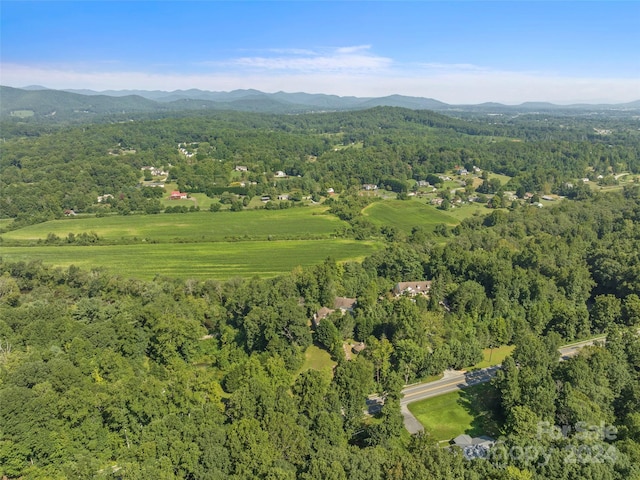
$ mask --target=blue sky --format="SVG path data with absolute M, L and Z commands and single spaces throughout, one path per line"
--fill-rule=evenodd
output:
M 0 9 L 0 84 L 18 87 L 37 84 L 52 88 L 125 89 L 168 90 L 196 88 L 215 91 L 253 88 L 267 92 L 286 91 L 360 96 L 409 95 L 429 97 L 450 103 L 549 101 L 557 103 L 590 102 L 626 102 L 640 99 L 640 2 L 492 1 L 338 1 L 259 1 L 179 1 L 104 1 L 42 2 L 2 0 Z

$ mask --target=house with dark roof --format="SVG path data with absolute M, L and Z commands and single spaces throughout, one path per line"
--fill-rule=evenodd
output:
M 334 308 L 322 307 L 314 314 L 312 321 L 314 326 L 317 327 L 322 319 L 327 317 L 336 311 L 339 310 L 343 315 L 347 312 L 352 312 L 357 302 L 356 298 L 339 297 L 335 297 L 334 302 Z
M 431 289 L 432 281 L 413 281 L 411 282 L 400 282 L 395 285 L 393 289 L 393 292 L 396 297 L 403 295 L 413 296 L 420 295 L 428 295 Z
M 466 434 L 461 434 L 452 440 L 452 444 L 462 449 L 464 457 L 468 460 L 479 458 L 486 458 L 491 448 L 495 445 L 495 441 L 493 438 L 486 436 L 472 437 Z

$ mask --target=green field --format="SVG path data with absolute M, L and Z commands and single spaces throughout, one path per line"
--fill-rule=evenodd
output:
M 168 214 L 95 217 L 73 217 L 51 221 L 30 226 L 0 235 L 5 242 L 44 240 L 50 232 L 60 237 L 66 237 L 71 232 L 75 234 L 95 232 L 101 239 L 108 241 L 130 240 L 135 238 L 158 242 L 190 241 L 209 242 L 243 239 L 265 240 L 269 239 L 329 238 L 337 229 L 346 224 L 330 214 L 325 214 L 326 207 L 306 207 L 281 210 L 248 210 L 240 212 L 197 212 L 185 214 Z
M 456 206 L 446 211 L 446 214 L 452 217 L 458 221 L 461 221 L 467 218 L 475 216 L 482 216 L 490 214 L 492 210 L 487 208 L 485 204 L 475 203 L 468 203 L 458 206 Z
M 0 254 L 3 260 L 12 261 L 40 260 L 54 266 L 67 267 L 72 264 L 85 269 L 101 267 L 112 273 L 127 277 L 151 279 L 157 274 L 177 278 L 210 278 L 222 280 L 234 277 L 272 277 L 289 272 L 296 267 L 315 265 L 330 257 L 339 262 L 348 260 L 361 261 L 365 256 L 373 254 L 380 244 L 372 242 L 338 239 L 321 240 L 262 241 L 236 242 L 170 243 L 97 246 L 58 246 L 2 247 Z
M 325 375 L 327 379 L 331 379 L 333 376 L 333 368 L 335 367 L 336 363 L 327 351 L 315 345 L 310 345 L 305 352 L 305 361 L 299 372 L 303 372 L 310 369 L 319 371 Z
M 15 219 L 11 218 L 7 218 L 5 219 L 0 219 L 0 229 L 8 227 L 13 221 Z
M 452 439 L 461 434 L 466 433 L 472 436 L 486 435 L 498 437 L 499 429 L 491 413 L 494 404 L 497 400 L 497 393 L 493 387 L 488 384 L 481 384 L 461 390 L 410 404 L 408 408 L 424 427 L 427 432 L 431 433 L 436 440 L 443 441 Z
M 414 227 L 419 226 L 432 230 L 439 224 L 455 225 L 459 223 L 457 219 L 450 216 L 446 213 L 422 202 L 417 200 L 390 200 L 375 202 L 363 209 L 363 214 L 374 224 L 382 226 L 393 226 L 406 233 L 410 233 Z
M 495 365 L 499 365 L 504 361 L 506 357 L 512 354 L 516 346 L 510 345 L 503 345 L 492 349 L 483 349 L 483 360 L 477 364 L 472 366 L 470 369 L 480 369 Z

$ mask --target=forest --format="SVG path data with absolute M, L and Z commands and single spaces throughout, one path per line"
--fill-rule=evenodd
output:
M 205 195 L 223 208 L 252 208 L 239 199 L 289 194 L 286 206 L 317 200 L 348 225 L 339 235 L 357 240 L 377 239 L 384 247 L 360 261 L 338 262 L 333 258 L 269 278 L 196 279 L 161 276 L 146 281 L 96 269 L 57 268 L 40 261 L 0 261 L 0 473 L 8 478 L 325 479 L 640 479 L 640 185 L 634 181 L 619 185 L 618 174 L 640 174 L 640 136 L 632 120 L 616 118 L 535 118 L 467 120 L 429 112 L 383 107 L 366 111 L 282 116 L 228 112 L 108 124 L 93 124 L 25 132 L 13 123 L 0 147 L 0 210 L 4 232 L 63 217 L 70 210 L 86 216 L 163 215 L 162 197 L 141 178 L 143 166 L 163 168 L 179 190 Z M 497 400 L 487 413 L 500 427 L 499 447 L 484 458 L 467 459 L 460 450 L 437 442 L 428 432 L 411 436 L 404 429 L 400 408 L 402 386 L 479 363 L 484 348 L 516 345 L 490 386 Z M 376 199 L 362 193 L 362 184 L 375 184 L 388 194 L 410 203 L 418 181 L 430 181 L 461 167 L 509 176 L 508 184 L 481 177 L 466 193 L 488 195 L 484 214 L 467 216 L 456 224 L 400 231 L 370 222 L 362 211 Z M 557 350 L 560 345 L 602 334 L 607 338 L 561 362 Z M 393 295 L 397 282 L 432 281 L 428 296 Z M 305 354 L 314 345 L 331 357 L 330 371 L 308 368 Z M 336 298 L 356 299 L 352 309 L 313 320 L 316 312 L 334 308 Z M 563 197 L 539 209 L 524 201 L 524 193 Z M 364 412 L 370 394 L 377 394 L 385 403 L 374 416 Z M 491 205 L 491 199 L 505 197 L 513 190 L 518 200 Z M 366 345 L 359 353 L 343 349 L 346 341 Z M 111 194 L 105 205 L 96 199 Z

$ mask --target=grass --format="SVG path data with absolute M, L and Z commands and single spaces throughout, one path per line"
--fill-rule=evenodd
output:
M 470 204 L 465 204 L 460 206 L 456 206 L 446 211 L 447 215 L 457 220 L 458 222 L 471 217 L 479 215 L 483 216 L 488 214 L 493 211 L 487 208 L 486 208 L 485 204 L 475 203 Z
M 489 384 L 480 384 L 461 390 L 410 404 L 408 408 L 424 427 L 426 431 L 430 432 L 436 440 L 441 441 L 450 440 L 461 434 L 466 433 L 472 436 L 486 435 L 495 436 L 499 435 L 499 427 L 492 413 L 495 405 L 498 400 L 498 392 Z
M 10 115 L 14 117 L 22 118 L 26 118 L 31 117 L 35 115 L 35 112 L 32 110 L 15 110 L 10 112 Z
M 2 247 L 2 259 L 10 261 L 40 260 L 46 264 L 62 267 L 73 265 L 87 269 L 101 267 L 112 273 L 143 279 L 153 279 L 157 274 L 177 278 L 209 278 L 223 280 L 235 277 L 272 277 L 286 273 L 299 266 L 317 265 L 330 256 L 337 261 L 361 261 L 365 256 L 370 255 L 379 247 L 379 243 L 340 239 L 321 240 L 262 241 L 242 242 L 178 243 L 141 244 L 97 246 L 54 246 Z
M 489 179 L 491 179 L 496 178 L 500 180 L 502 186 L 506 185 L 512 178 L 512 177 L 505 175 L 494 173 L 489 173 Z
M 254 239 L 258 240 L 321 237 L 328 238 L 344 223 L 335 217 L 325 213 L 326 207 L 306 207 L 281 210 L 248 210 L 240 212 L 196 212 L 185 214 L 170 214 L 92 217 L 71 217 L 33 225 L 3 234 L 2 239 L 6 241 L 35 241 L 46 238 L 49 232 L 64 238 L 71 232 L 75 234 L 95 232 L 101 239 L 112 241 L 137 238 L 161 242 L 173 242 L 184 239 L 206 242 L 223 241 L 231 239 Z M 184 200 L 179 202 L 194 202 Z
M 414 227 L 419 226 L 432 230 L 439 224 L 455 225 L 459 223 L 457 219 L 444 212 L 422 202 L 417 200 L 386 200 L 372 203 L 363 210 L 363 214 L 374 224 L 382 226 L 393 226 L 406 233 L 410 233 Z
M 6 228 L 12 223 L 14 219 L 12 218 L 6 218 L 4 219 L 0 219 L 0 229 Z
M 319 371 L 325 375 L 330 379 L 333 377 L 333 369 L 337 363 L 332 360 L 330 354 L 326 351 L 315 345 L 311 345 L 305 352 L 305 360 L 303 365 L 301 368 L 299 373 L 312 369 Z
M 475 365 L 472 366 L 471 369 L 480 369 L 492 366 L 501 364 L 505 358 L 512 354 L 512 353 L 516 346 L 510 345 L 505 345 L 492 349 L 487 349 L 489 348 L 483 350 L 483 360 Z

